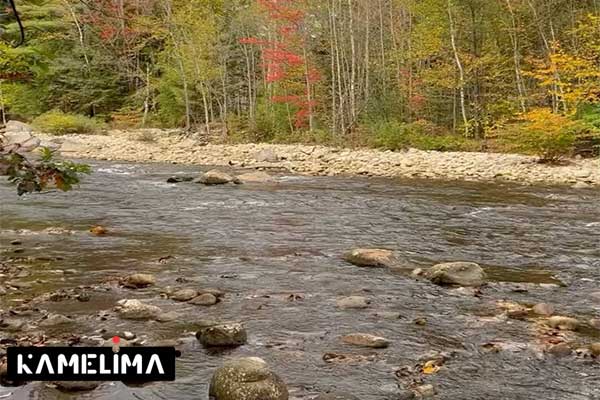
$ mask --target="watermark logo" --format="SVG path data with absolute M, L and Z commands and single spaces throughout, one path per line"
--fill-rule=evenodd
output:
M 7 376 L 9 380 L 16 381 L 132 381 L 139 382 L 162 381 L 175 381 L 175 360 L 179 354 L 173 347 L 119 347 L 119 338 L 113 338 L 113 347 L 12 347 L 7 349 Z

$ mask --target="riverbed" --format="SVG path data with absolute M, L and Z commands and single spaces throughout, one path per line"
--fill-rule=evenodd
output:
M 16 388 L 0 388 L 0 396 L 18 399 L 208 399 L 208 384 L 213 371 L 226 360 L 241 356 L 257 356 L 265 359 L 287 384 L 292 399 L 309 399 L 328 391 L 350 392 L 362 400 L 391 400 L 413 387 L 432 383 L 438 400 L 523 399 L 600 400 L 600 361 L 575 352 L 563 358 L 546 353 L 542 321 L 507 318 L 502 301 L 522 304 L 551 303 L 560 315 L 572 316 L 583 322 L 584 330 L 556 334 L 576 350 L 600 340 L 600 333 L 585 321 L 600 317 L 600 271 L 600 193 L 595 189 L 574 190 L 555 186 L 524 186 L 511 183 L 454 182 L 396 178 L 314 177 L 275 172 L 275 183 L 207 187 L 192 183 L 168 184 L 166 178 L 179 174 L 194 175 L 209 167 L 91 161 L 94 171 L 75 192 L 17 197 L 13 187 L 0 184 L 0 257 L 11 265 L 21 265 L 27 273 L 13 279 L 30 284 L 19 288 L 9 287 L 0 300 L 2 312 L 21 307 L 44 293 L 65 289 L 85 290 L 90 301 L 71 300 L 37 302 L 30 313 L 28 332 L 1 332 L 3 339 L 41 331 L 65 341 L 71 335 L 92 338 L 123 331 L 133 332 L 143 344 L 175 339 L 183 355 L 177 365 L 177 381 L 138 388 L 109 382 L 90 393 L 67 396 L 40 382 Z M 412 270 L 447 261 L 472 261 L 483 265 L 492 281 L 480 290 L 440 287 L 411 275 Z M 218 352 L 205 350 L 193 335 L 206 320 L 245 323 L 250 343 L 239 348 Z M 397 252 L 405 269 L 362 269 L 344 262 L 341 255 L 356 247 L 386 248 Z M 172 322 L 121 320 L 112 310 L 118 299 L 141 299 L 178 315 Z M 172 301 L 160 295 L 172 288 L 220 288 L 227 293 L 222 302 L 212 307 L 200 307 Z M 342 344 L 339 336 L 357 332 L 377 334 L 392 341 L 391 347 L 381 350 L 362 349 Z M 119 277 L 135 272 L 153 273 L 159 282 L 148 289 L 128 290 L 114 283 Z M 65 314 L 77 322 L 67 327 L 42 329 L 35 321 L 48 312 Z M 372 304 L 364 310 L 343 310 L 336 307 L 336 298 L 354 295 L 366 296 Z M 438 372 L 426 375 L 413 372 L 415 365 L 442 355 L 446 362 Z M 88 230 L 98 224 L 108 229 L 108 235 L 94 236 Z M 324 354 L 344 355 L 345 359 L 332 360 Z

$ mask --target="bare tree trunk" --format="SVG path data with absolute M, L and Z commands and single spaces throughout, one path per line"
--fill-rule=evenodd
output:
M 521 110 L 524 114 L 527 110 L 526 101 L 526 91 L 522 75 L 520 63 L 520 57 L 518 37 L 517 26 L 514 11 L 512 7 L 511 0 L 506 0 L 506 1 L 511 18 L 511 22 L 512 28 L 510 35 L 513 47 L 513 59 L 515 72 L 515 76 L 516 80 Z
M 453 16 L 452 15 L 452 5 L 451 0 L 448 0 L 448 13 L 450 25 L 450 31 L 451 43 L 457 68 L 459 73 L 459 92 L 460 98 L 461 112 L 463 120 L 465 132 L 465 136 L 469 136 L 470 133 L 468 123 L 468 119 L 466 110 L 465 99 L 465 84 L 464 71 L 459 55 L 456 43 L 456 36 Z

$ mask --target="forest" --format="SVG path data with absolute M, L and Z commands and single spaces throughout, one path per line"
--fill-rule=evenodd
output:
M 64 123 L 75 130 L 92 130 L 102 127 L 118 128 L 163 127 L 200 131 L 220 140 L 255 142 L 263 141 L 371 145 L 397 150 L 408 145 L 434 150 L 482 150 L 508 145 L 552 159 L 576 146 L 581 137 L 595 145 L 600 131 L 600 0 L 363 0 L 24 0 L 17 3 L 26 31 L 25 45 L 16 48 L 20 30 L 8 5 L 0 16 L 4 40 L 0 45 L 0 113 L 3 119 L 33 120 L 39 126 L 59 130 Z

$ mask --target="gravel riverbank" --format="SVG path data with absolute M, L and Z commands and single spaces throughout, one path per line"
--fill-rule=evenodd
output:
M 66 157 L 143 162 L 148 161 L 219 166 L 224 165 L 253 168 L 281 169 L 296 173 L 310 175 L 357 175 L 451 180 L 508 181 L 525 184 L 546 184 L 569 185 L 577 188 L 600 187 L 600 159 L 584 160 L 569 160 L 565 165 L 553 166 L 538 164 L 533 157 L 514 154 L 447 152 L 423 151 L 412 149 L 402 152 L 395 152 L 370 149 L 346 149 L 307 145 L 243 144 L 232 145 L 206 144 L 198 140 L 158 131 L 113 131 L 106 135 L 71 135 L 58 137 L 42 136 L 45 140 L 60 144 L 61 153 Z

